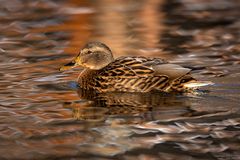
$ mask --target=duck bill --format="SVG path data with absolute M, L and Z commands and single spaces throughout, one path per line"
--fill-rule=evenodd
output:
M 70 62 L 61 67 L 59 70 L 62 71 L 68 70 L 78 66 L 78 65 L 75 60 L 74 60 Z

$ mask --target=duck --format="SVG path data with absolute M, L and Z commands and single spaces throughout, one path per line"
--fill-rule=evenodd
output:
M 71 61 L 60 68 L 60 71 L 64 71 L 79 66 L 83 67 L 83 69 L 79 75 L 78 79 L 78 83 L 80 88 L 86 90 L 92 90 L 98 93 L 109 92 L 145 92 L 158 91 L 167 93 L 174 92 L 188 92 L 194 88 L 195 90 L 199 86 L 206 85 L 203 83 L 199 83 L 190 73 L 191 69 L 183 67 L 177 64 L 168 63 L 167 61 L 160 58 L 150 58 L 142 56 L 123 56 L 115 59 L 110 48 L 105 44 L 101 42 L 89 42 L 82 48 L 77 56 Z

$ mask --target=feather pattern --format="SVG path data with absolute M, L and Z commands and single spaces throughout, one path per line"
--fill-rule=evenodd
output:
M 133 57 L 122 57 L 118 58 L 100 70 L 94 70 L 86 69 L 80 74 L 79 79 L 79 83 L 81 88 L 88 89 L 93 89 L 99 92 L 109 92 L 113 91 L 132 92 L 148 92 L 153 90 L 157 90 L 166 92 L 175 91 L 182 91 L 185 89 L 182 84 L 183 83 L 182 79 L 187 79 L 186 83 L 187 81 L 194 80 L 188 73 L 191 71 L 178 65 L 173 65 L 169 64 L 165 61 L 161 59 L 157 58 L 153 58 L 137 57 L 131 56 Z M 161 64 L 163 69 L 169 68 L 169 70 L 174 69 L 178 66 L 179 70 L 175 74 L 161 71 Z

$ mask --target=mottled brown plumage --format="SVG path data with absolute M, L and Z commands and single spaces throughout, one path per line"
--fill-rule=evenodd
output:
M 183 85 L 190 82 L 196 82 L 196 80 L 189 75 L 190 69 L 185 68 L 175 64 L 170 64 L 163 60 L 158 58 L 150 58 L 133 56 L 123 57 L 118 58 L 114 60 L 111 51 L 105 44 L 98 42 L 91 42 L 84 47 L 79 54 L 73 61 L 61 68 L 61 70 L 65 70 L 67 68 L 79 65 L 84 67 L 84 70 L 80 73 L 79 77 L 78 82 L 81 88 L 89 90 L 91 89 L 95 90 L 99 92 L 111 92 L 115 91 L 126 92 L 149 92 L 155 90 L 166 92 L 184 92 L 189 89 Z

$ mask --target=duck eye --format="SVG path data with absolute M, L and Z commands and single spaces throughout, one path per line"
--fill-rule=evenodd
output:
M 89 49 L 89 51 L 87 51 L 87 54 L 91 54 L 92 53 Z

